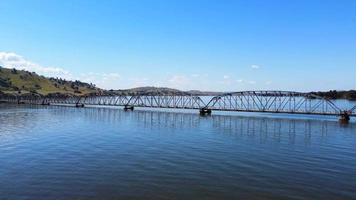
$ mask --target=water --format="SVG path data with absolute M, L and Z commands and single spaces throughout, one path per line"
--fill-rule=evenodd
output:
M 101 108 L 89 108 L 19 106 L 10 106 L 2 104 L 0 110 L 0 199 L 18 200 L 29 199 L 41 200 L 62 199 L 230 199 L 356 199 L 356 124 L 340 125 L 335 118 L 323 118 L 319 120 L 301 117 L 297 118 L 264 116 L 234 116 L 214 115 L 210 117 L 201 117 L 195 113 L 179 113 L 148 111 L 125 112 L 119 109 Z

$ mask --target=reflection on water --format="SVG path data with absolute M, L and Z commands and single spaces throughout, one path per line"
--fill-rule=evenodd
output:
M 0 105 L 0 158 L 1 162 L 0 173 L 0 199 L 352 199 L 356 197 L 356 158 L 356 128 L 354 123 L 344 126 L 335 121 L 303 119 L 291 119 L 256 117 L 214 115 L 207 117 L 202 117 L 196 114 L 147 111 L 125 112 L 117 109 L 99 108 L 86 108 L 19 106 Z
M 301 137 L 306 144 L 310 143 L 313 132 L 313 137 L 322 140 L 327 136 L 329 126 L 343 129 L 347 132 L 351 130 L 355 124 L 341 125 L 337 121 L 319 120 L 314 120 L 272 118 L 237 116 L 227 116 L 221 115 L 203 116 L 203 117 L 196 114 L 184 113 L 148 111 L 124 112 L 115 109 L 99 108 L 89 108 L 83 113 L 89 120 L 98 121 L 105 121 L 111 123 L 119 122 L 121 120 L 127 120 L 128 117 L 135 122 L 135 126 L 142 127 L 152 130 L 159 129 L 169 130 L 169 132 L 178 132 L 187 128 L 196 128 L 204 124 L 209 125 L 203 127 L 207 131 L 215 131 L 219 134 L 222 134 L 234 137 L 256 137 L 262 142 L 272 138 L 274 142 L 281 142 L 286 139 L 291 144 L 295 143 L 296 136 Z M 65 114 L 69 110 L 62 107 L 58 107 L 55 112 Z

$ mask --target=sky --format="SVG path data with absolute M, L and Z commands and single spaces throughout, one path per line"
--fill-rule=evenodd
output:
M 171 87 L 183 90 L 228 91 L 257 90 L 290 90 L 294 91 L 339 90 L 356 89 L 356 0 L 300 0 L 296 1 L 250 0 L 109 0 L 102 1 L 83 0 L 0 0 L 0 66 L 34 71 L 42 75 L 91 82 L 104 89 L 122 89 L 143 86 Z

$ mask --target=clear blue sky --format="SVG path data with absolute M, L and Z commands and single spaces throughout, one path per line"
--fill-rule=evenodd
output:
M 182 0 L 139 0 L 112 1 L 34 0 L 1 0 L 0 5 L 0 64 L 6 67 L 13 66 L 52 76 L 59 76 L 93 82 L 102 87 L 118 89 L 139 86 L 165 86 L 188 90 L 192 89 L 230 91 L 261 89 L 277 89 L 301 91 L 339 89 L 356 89 L 356 0 L 334 0 L 262 1 L 214 0 L 216 1 Z

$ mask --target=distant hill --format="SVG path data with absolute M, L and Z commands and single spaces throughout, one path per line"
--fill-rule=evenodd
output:
M 0 93 L 18 93 L 22 94 L 35 93 L 42 95 L 47 95 L 51 96 L 56 95 L 90 95 L 94 94 L 119 95 L 185 95 L 208 96 L 214 96 L 222 94 L 224 92 L 214 92 L 194 90 L 186 91 L 163 87 L 142 87 L 120 90 L 104 90 L 97 87 L 93 84 L 86 83 L 79 81 L 70 81 L 58 78 L 48 78 L 35 73 L 22 70 L 4 68 L 0 66 Z M 326 92 L 310 92 L 314 94 L 331 99 L 343 99 L 356 100 L 356 90 L 342 91 L 331 90 Z
M 220 95 L 226 93 L 224 92 L 220 92 L 204 91 L 194 90 L 190 90 L 186 92 L 192 95 L 201 96 L 215 96 Z
M 140 87 L 128 89 L 118 90 L 104 90 L 97 87 L 93 84 L 86 83 L 79 81 L 70 81 L 59 78 L 48 78 L 37 74 L 33 72 L 29 72 L 24 70 L 11 69 L 0 67 L 0 93 L 12 93 L 23 94 L 36 93 L 42 95 L 47 95 L 51 96 L 56 95 L 78 95 L 90 95 L 99 93 L 109 95 L 188 95 L 211 96 L 221 94 L 217 92 L 205 92 L 196 90 L 186 91 L 181 91 L 181 90 L 163 87 Z
M 175 89 L 168 88 L 162 87 L 139 87 L 135 88 L 120 90 L 112 90 L 106 91 L 107 93 L 119 95 L 189 95 L 189 93 Z
M 213 96 L 218 95 L 223 93 L 219 92 L 209 92 L 194 90 L 187 91 L 183 91 L 176 89 L 169 88 L 163 87 L 136 87 L 138 88 L 134 88 L 122 90 L 113 90 L 105 91 L 110 94 L 123 95 L 187 95 L 206 96 Z
M 0 91 L 3 93 L 19 93 L 23 94 L 30 93 L 37 93 L 42 95 L 55 94 L 81 95 L 83 95 L 100 91 L 100 89 L 96 87 L 92 84 L 85 83 L 78 81 L 68 81 L 63 79 L 53 78 L 48 78 L 39 75 L 35 73 L 22 70 L 11 69 L 0 67 Z

